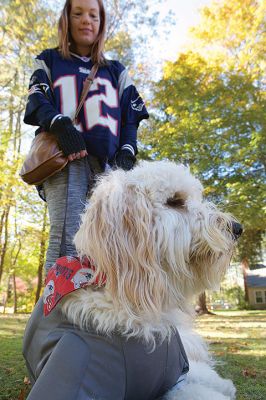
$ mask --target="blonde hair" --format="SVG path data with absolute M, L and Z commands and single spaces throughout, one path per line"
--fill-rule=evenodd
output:
M 107 278 L 107 286 L 113 300 L 123 307 L 131 317 L 138 318 L 143 314 L 153 316 L 153 321 L 160 321 L 163 304 L 167 297 L 167 277 L 160 264 L 156 239 L 152 236 L 156 234 L 152 228 L 153 223 L 151 211 L 152 207 L 148 206 L 144 193 L 139 192 L 137 197 L 131 192 L 135 190 L 126 184 L 127 190 L 122 190 L 121 181 L 127 180 L 124 171 L 116 171 L 112 175 L 102 178 L 98 184 L 97 188 L 91 196 L 87 210 L 82 219 L 82 224 L 74 239 L 78 251 L 80 256 L 86 255 L 94 260 L 98 276 L 105 274 Z
M 71 36 L 70 29 L 70 14 L 71 10 L 72 0 L 66 0 L 59 19 L 58 28 L 58 33 L 59 49 L 64 59 L 70 59 L 70 50 L 69 48 L 71 44 L 74 44 Z M 103 65 L 107 63 L 103 54 L 104 43 L 106 27 L 106 15 L 104 7 L 102 0 L 97 0 L 99 6 L 100 16 L 100 26 L 98 35 L 96 39 L 91 48 L 91 59 L 94 64 Z
M 208 289 L 216 289 L 228 265 L 236 243 L 232 233 L 232 216 L 219 212 L 214 205 L 202 201 L 202 184 L 191 175 L 188 168 L 168 161 L 143 161 L 129 173 L 119 169 L 99 178 L 82 219 L 81 225 L 73 240 L 80 257 L 85 256 L 91 259 L 96 267 L 95 276 L 100 279 L 98 290 L 91 289 L 78 291 L 63 299 L 63 312 L 70 321 L 84 329 L 91 329 L 92 325 L 96 331 L 108 334 L 118 332 L 129 337 L 140 337 L 155 347 L 158 338 L 162 340 L 171 336 L 173 327 L 180 323 L 180 314 L 191 314 L 190 298 Z M 101 288 L 103 280 L 106 275 L 105 287 Z

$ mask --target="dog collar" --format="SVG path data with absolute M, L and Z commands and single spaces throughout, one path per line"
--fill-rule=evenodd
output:
M 54 265 L 50 268 L 45 281 L 45 286 L 43 295 L 44 311 L 44 315 L 47 316 L 64 296 L 76 290 L 89 286 L 95 286 L 100 287 L 106 284 L 106 275 L 100 275 L 94 276 L 96 268 L 90 260 L 85 257 L 80 260 L 78 257 L 68 256 L 58 258 Z

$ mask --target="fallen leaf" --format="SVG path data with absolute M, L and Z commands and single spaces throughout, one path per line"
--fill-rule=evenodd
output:
M 243 369 L 245 370 L 242 370 L 242 374 L 245 378 L 246 377 L 256 378 L 256 371 L 247 369 Z
M 235 353 L 239 351 L 240 349 L 240 347 L 238 346 L 233 346 L 235 347 L 230 347 L 228 350 L 228 352 Z
M 215 355 L 218 356 L 224 356 L 225 352 L 224 354 L 224 351 L 215 351 Z
M 24 378 L 24 384 L 26 385 L 30 385 L 31 384 L 30 380 L 26 375 Z
M 20 393 L 17 400 L 25 400 L 25 389 L 21 389 Z

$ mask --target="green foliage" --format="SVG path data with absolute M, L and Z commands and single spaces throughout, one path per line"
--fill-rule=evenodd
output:
M 134 82 L 137 85 L 139 92 L 147 98 L 152 89 L 153 83 L 151 78 L 154 74 L 154 60 L 151 56 L 151 48 L 149 38 L 159 37 L 158 26 L 164 27 L 166 36 L 169 26 L 173 23 L 170 12 L 163 18 L 158 11 L 161 6 L 161 0 L 155 0 L 151 1 L 147 0 L 135 0 L 134 2 L 125 0 L 107 0 L 104 2 L 107 12 L 107 29 L 105 49 L 108 58 L 118 59 L 121 62 L 128 68 Z
M 113 37 L 111 37 L 107 42 L 105 47 L 105 51 L 113 58 L 116 59 L 116 58 L 120 60 L 120 62 L 121 62 L 129 67 L 130 65 L 131 67 L 134 62 L 134 60 L 132 48 L 132 39 L 129 34 L 128 32 L 119 32 Z
M 225 296 L 227 297 L 228 301 L 232 303 L 234 302 L 237 304 L 237 308 L 240 309 L 245 309 L 247 308 L 247 304 L 245 300 L 245 295 L 244 291 L 241 287 L 237 286 L 236 287 L 232 287 L 225 290 Z
M 260 259 L 262 255 L 261 247 L 265 221 L 264 195 L 266 190 L 265 179 L 266 130 L 265 99 L 265 92 L 262 84 L 265 72 L 261 47 L 265 40 L 261 38 L 260 31 L 266 28 L 262 15 L 266 12 L 265 3 L 248 0 L 242 1 L 229 0 L 225 2 L 216 2 L 204 9 L 202 22 L 194 30 L 194 47 L 179 55 L 177 61 L 166 63 L 163 77 L 155 87 L 154 106 L 156 110 L 153 117 L 153 129 L 147 129 L 142 138 L 147 147 L 147 152 L 150 157 L 165 158 L 189 164 L 191 170 L 199 176 L 203 182 L 206 196 L 225 210 L 230 212 L 242 222 L 248 234 L 243 236 L 239 252 L 240 257 L 248 257 L 253 260 Z M 225 18 L 230 14 L 230 19 Z
M 241 310 L 245 310 L 248 308 L 248 304 L 245 300 L 245 294 L 243 289 L 239 286 L 233 286 L 235 287 L 223 288 L 218 292 L 213 292 L 211 295 L 211 302 L 215 304 L 215 301 L 223 301 L 224 303 L 228 303 L 230 304 L 230 308 Z

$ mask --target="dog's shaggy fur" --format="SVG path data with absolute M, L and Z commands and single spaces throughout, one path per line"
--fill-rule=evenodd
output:
M 171 326 L 177 326 L 190 362 L 187 384 L 177 389 L 173 388 L 164 399 L 193 400 L 222 400 L 235 398 L 235 389 L 231 381 L 222 379 L 214 370 L 206 346 L 200 337 L 191 328 L 191 299 L 207 289 L 217 289 L 228 265 L 236 242 L 233 233 L 233 217 L 218 210 L 214 205 L 203 200 L 202 195 L 203 188 L 199 180 L 192 176 L 187 167 L 170 162 L 147 162 L 143 161 L 131 171 L 116 170 L 101 178 L 91 197 L 79 230 L 75 237 L 75 243 L 80 256 L 86 256 L 94 261 L 97 274 L 105 274 L 108 280 L 104 288 L 79 290 L 68 296 L 63 301 L 62 309 L 68 319 L 84 329 L 89 325 L 93 325 L 98 332 L 110 333 L 117 330 L 124 335 L 139 337 L 148 342 L 155 344 L 154 337 L 160 335 L 162 341 L 171 334 Z

